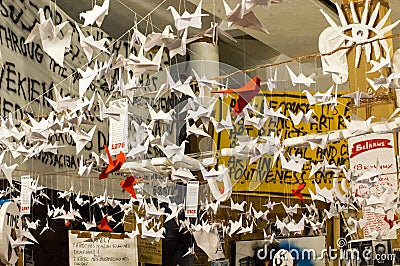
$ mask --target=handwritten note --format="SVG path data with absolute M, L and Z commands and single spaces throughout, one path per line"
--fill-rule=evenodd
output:
M 109 121 L 109 139 L 110 155 L 116 155 L 121 151 L 126 154 L 128 151 L 127 139 L 128 137 L 128 102 L 126 98 L 121 99 L 117 100 L 111 102 L 109 105 L 121 111 L 119 120 L 113 119 L 111 118 Z
M 186 205 L 186 217 L 197 217 L 198 200 L 199 190 L 199 182 L 197 181 L 189 181 L 187 185 Z
M 30 189 L 31 179 L 29 175 L 25 176 L 21 176 L 21 205 L 20 210 L 21 214 L 30 214 L 31 212 L 31 196 L 32 190 Z
M 124 235 L 113 233 L 106 236 L 98 237 L 99 232 L 81 232 L 77 233 L 69 231 L 69 254 L 70 266 L 85 266 L 112 265 L 119 266 L 138 265 L 137 246 L 136 238 L 132 239 L 128 238 L 122 238 Z M 83 234 L 86 237 L 82 237 Z

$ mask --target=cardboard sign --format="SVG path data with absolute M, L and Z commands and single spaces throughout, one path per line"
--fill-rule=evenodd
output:
M 69 243 L 69 266 L 91 266 L 106 265 L 123 266 L 138 265 L 138 261 L 137 242 L 136 238 L 131 239 L 125 236 L 125 234 L 111 233 L 104 233 L 84 231 L 68 231 Z
M 150 243 L 148 240 L 142 238 L 138 238 L 138 259 L 140 263 L 146 263 L 153 264 L 162 265 L 162 241 Z

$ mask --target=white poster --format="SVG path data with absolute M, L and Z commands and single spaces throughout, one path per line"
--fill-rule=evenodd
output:
M 20 212 L 22 215 L 31 213 L 31 196 L 32 190 L 30 189 L 31 179 L 29 175 L 25 175 L 27 176 L 21 176 L 21 199 Z
M 357 183 L 353 189 L 356 194 L 368 199 L 371 195 L 380 196 L 385 190 L 389 189 L 394 192 L 397 191 L 397 167 L 394 146 L 394 139 L 392 133 L 382 134 L 377 134 L 373 133 L 348 139 L 349 150 L 350 166 L 356 176 L 360 177 L 367 172 L 380 172 L 380 176 L 373 177 L 370 179 L 378 179 L 372 185 L 368 182 Z M 363 217 L 368 221 L 363 229 L 364 234 L 364 238 L 370 237 L 370 234 L 375 231 L 380 232 L 384 239 L 393 238 L 387 234 L 390 228 L 389 224 L 384 219 L 386 214 L 374 212 L 374 208 L 362 207 Z
M 128 136 L 128 101 L 126 98 L 115 100 L 110 102 L 110 106 L 111 112 L 114 112 L 119 115 L 119 120 L 115 119 L 111 117 L 109 121 L 109 150 L 111 155 L 115 155 L 122 151 L 124 153 L 128 153 L 128 142 L 127 144 Z
M 125 236 L 125 234 L 110 233 L 103 236 L 99 236 L 104 233 L 84 231 L 74 232 L 69 231 L 69 266 L 75 266 L 81 265 L 90 266 L 108 265 L 121 266 L 125 266 L 138 265 L 138 261 L 137 242 L 136 237 L 132 239 Z
M 368 238 L 372 237 L 371 234 L 372 232 L 376 231 L 381 233 L 383 239 L 396 239 L 396 234 L 392 235 L 388 235 L 388 233 L 390 229 L 390 225 L 384 220 L 386 215 L 381 213 L 377 213 L 364 207 L 362 209 L 363 218 L 367 220 L 367 222 L 363 228 L 364 238 Z
M 387 188 L 397 191 L 397 167 L 394 146 L 393 133 L 381 134 L 370 133 L 372 134 L 355 137 L 348 140 L 349 150 L 350 166 L 356 176 L 360 176 L 367 171 L 372 171 L 377 170 L 378 164 L 380 169 L 381 175 L 372 188 L 365 184 L 358 184 L 357 188 L 358 190 L 358 195 L 367 196 L 372 194 L 379 195 Z
M 186 206 L 186 217 L 192 217 L 196 218 L 197 216 L 198 202 L 199 186 L 199 182 L 197 181 L 189 181 L 187 184 Z

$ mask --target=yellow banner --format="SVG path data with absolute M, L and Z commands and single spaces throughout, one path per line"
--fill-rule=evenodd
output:
M 286 148 L 286 157 L 293 154 L 308 160 L 305 164 L 301 173 L 282 169 L 279 158 L 273 167 L 273 155 L 264 155 L 254 163 L 249 164 L 249 158 L 223 157 L 219 158 L 219 164 L 224 164 L 228 167 L 233 186 L 233 193 L 247 193 L 267 195 L 287 196 L 291 194 L 291 189 L 295 189 L 299 183 L 306 183 L 305 195 L 309 192 L 307 188 L 314 190 L 314 180 L 322 187 L 331 187 L 334 172 L 318 172 L 310 178 L 311 163 L 322 162 L 326 158 L 330 164 L 334 163 L 338 166 L 349 164 L 346 139 L 338 142 L 328 144 L 326 149 L 316 148 Z M 216 145 L 216 149 L 219 150 L 237 145 L 239 136 L 268 136 L 272 132 L 277 136 L 281 135 L 283 139 L 307 135 L 314 133 L 324 133 L 334 130 L 347 128 L 342 116 L 349 118 L 350 111 L 349 107 L 350 99 L 340 98 L 340 104 L 334 107 L 330 105 L 310 105 L 305 95 L 298 92 L 275 92 L 263 95 L 259 94 L 255 99 L 255 109 L 263 114 L 265 96 L 269 107 L 276 111 L 281 107 L 282 113 L 290 119 L 280 119 L 276 121 L 270 118 L 259 131 L 253 126 L 245 126 L 243 118 L 236 124 L 232 130 L 225 130 L 218 133 L 214 132 L 213 139 Z M 305 114 L 311 109 L 315 110 L 313 117 L 318 123 L 314 124 L 301 122 L 297 127 L 292 123 L 288 110 L 297 115 L 301 110 Z M 218 104 L 216 117 L 225 119 L 228 106 L 234 106 L 236 99 L 232 97 L 226 98 Z

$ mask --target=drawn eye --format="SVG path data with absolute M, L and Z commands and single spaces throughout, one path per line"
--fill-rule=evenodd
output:
M 348 22 L 343 12 L 338 3 L 335 3 L 338 13 L 341 25 L 337 25 L 331 17 L 322 10 L 320 11 L 325 17 L 330 26 L 334 28 L 340 36 L 347 40 L 346 45 L 368 42 L 370 42 L 362 46 L 360 45 L 356 46 L 355 67 L 358 67 L 360 61 L 362 49 L 364 48 L 367 62 L 371 61 L 372 48 L 376 60 L 381 57 L 381 47 L 387 53 L 389 49 L 389 46 L 386 40 L 377 40 L 383 38 L 385 34 L 389 32 L 400 23 L 400 20 L 397 21 L 387 26 L 385 26 L 390 14 L 391 10 L 390 8 L 381 20 L 377 21 L 380 5 L 379 1 L 370 15 L 369 14 L 369 6 L 370 0 L 366 0 L 361 18 L 361 20 L 358 16 L 353 2 L 350 2 L 350 6 L 351 16 L 353 23 Z

